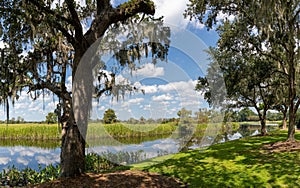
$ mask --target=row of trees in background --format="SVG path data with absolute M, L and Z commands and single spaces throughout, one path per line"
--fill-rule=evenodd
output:
M 154 119 L 150 118 L 146 119 L 146 118 L 142 116 L 138 119 L 132 117 L 127 120 L 121 121 L 125 123 L 136 124 L 149 124 L 158 123 L 162 124 L 172 122 L 177 122 L 181 121 L 181 123 L 189 123 L 193 122 L 200 123 L 207 123 L 213 121 L 214 117 L 218 116 L 222 116 L 221 113 L 213 110 L 201 109 L 193 114 L 192 110 L 190 110 L 183 108 L 177 112 L 178 118 L 162 118 Z M 225 121 L 237 122 L 254 121 L 259 121 L 259 117 L 254 111 L 247 107 L 238 111 L 234 111 L 230 110 L 225 112 Z M 96 120 L 96 121 L 101 121 L 106 124 L 110 124 L 120 122 L 117 118 L 115 111 L 112 109 L 107 109 L 104 113 L 102 120 Z M 270 121 L 276 121 L 283 120 L 283 114 L 280 112 L 272 112 L 268 111 L 266 117 L 266 119 Z M 221 123 L 223 121 L 222 117 L 218 119 Z
M 178 118 L 160 118 L 156 119 L 148 118 L 148 119 L 142 116 L 138 119 L 132 118 L 132 117 L 127 120 L 121 121 L 126 123 L 135 124 L 150 124 L 157 123 L 162 124 L 172 122 L 177 122 L 179 117 L 182 121 L 191 122 L 191 119 L 195 120 L 199 123 L 205 123 L 209 122 L 209 120 L 213 111 L 205 109 L 201 109 L 193 114 L 191 110 L 183 108 L 177 112 Z M 259 121 L 259 117 L 254 111 L 248 108 L 244 108 L 239 111 L 227 111 L 225 116 L 228 116 L 228 121 L 236 122 L 253 121 Z M 112 109 L 109 109 L 104 112 L 102 122 L 106 124 L 110 124 L 120 122 L 117 118 L 116 112 Z M 44 121 L 37 123 L 42 123 L 53 124 L 58 122 L 58 118 L 57 114 L 53 112 L 49 112 L 46 116 Z M 267 112 L 267 120 L 272 121 L 278 121 L 283 119 L 283 114 L 280 112 Z M 11 118 L 8 122 L 8 124 L 33 123 L 24 120 L 20 115 L 16 118 Z M 300 112 L 297 112 L 297 122 L 299 122 Z M 0 119 L 0 124 L 6 124 L 8 120 L 2 121 Z M 98 119 L 99 120 L 90 120 L 97 122 L 102 121 Z M 216 113 L 218 112 L 213 112 Z
M 15 124 L 24 123 L 25 121 L 23 117 L 19 116 L 16 118 L 12 117 L 11 119 L 3 121 L 0 120 L 0 123 L 2 123 L 5 124 L 3 123 L 8 124 L 6 123 L 11 124 Z
M 212 106 L 221 104 L 227 108 L 232 108 L 251 107 L 255 109 L 261 123 L 261 131 L 262 135 L 266 135 L 266 126 L 267 112 L 272 109 L 280 111 L 283 116 L 283 127 L 289 119 L 288 132 L 288 141 L 294 141 L 296 119 L 296 115 L 300 102 L 299 91 L 300 80 L 299 76 L 300 64 L 299 44 L 300 38 L 300 8 L 298 0 L 243 1 L 235 0 L 229 2 L 227 1 L 209 0 L 207 1 L 191 1 L 188 9 L 185 15 L 197 18 L 210 29 L 217 21 L 218 14 L 225 14 L 233 16 L 233 20 L 225 19 L 220 22 L 217 29 L 220 36 L 217 47 L 208 49 L 208 52 L 211 58 L 211 63 L 206 77 L 199 78 L 197 89 L 205 93 L 205 97 Z M 218 96 L 217 91 L 221 89 L 217 79 L 224 79 L 226 87 L 222 89 L 227 91 L 226 95 Z

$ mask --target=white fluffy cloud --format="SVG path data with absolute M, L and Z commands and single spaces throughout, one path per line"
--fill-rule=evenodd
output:
M 154 96 L 153 95 L 152 100 L 155 101 L 166 101 L 173 100 L 173 96 L 172 96 L 169 94 L 162 94 L 164 95 Z
M 155 16 L 164 16 L 164 21 L 169 24 L 177 26 L 186 25 L 188 21 L 189 20 L 184 19 L 183 13 L 186 8 L 186 6 L 188 2 L 188 0 L 178 0 L 174 1 L 166 0 L 154 0 L 154 1 L 156 8 L 156 12 Z
M 133 75 L 139 76 L 150 77 L 154 77 L 163 76 L 164 74 L 164 68 L 162 67 L 158 67 L 151 63 L 148 63 L 146 64 L 141 68 L 133 72 Z
M 176 0 L 172 1 L 168 0 L 153 0 L 155 4 L 156 8 L 156 11 L 155 16 L 160 17 L 160 16 L 164 16 L 164 22 L 171 25 L 184 29 L 186 28 L 186 26 L 190 23 L 194 27 L 201 29 L 205 26 L 204 25 L 195 20 L 190 21 L 189 18 L 184 18 L 183 14 L 186 9 L 189 2 L 189 0 Z
M 151 85 L 147 86 L 141 86 L 140 89 L 144 90 L 145 93 L 148 94 L 156 93 L 158 90 L 157 86 L 155 85 Z
M 137 98 L 133 99 L 130 99 L 128 102 L 128 103 L 133 104 L 138 104 L 142 102 L 143 100 L 144 102 L 144 98 Z

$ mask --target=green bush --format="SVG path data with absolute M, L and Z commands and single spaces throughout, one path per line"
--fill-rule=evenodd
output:
M 3 170 L 0 174 L 1 183 L 0 186 L 9 186 L 11 187 L 31 185 L 51 181 L 58 178 L 60 174 L 60 167 L 59 165 L 53 166 L 55 165 L 50 165 L 44 168 L 43 169 L 40 165 L 38 171 L 34 170 L 30 168 L 26 168 L 22 170 L 18 170 L 15 166 L 12 167 L 7 170 Z

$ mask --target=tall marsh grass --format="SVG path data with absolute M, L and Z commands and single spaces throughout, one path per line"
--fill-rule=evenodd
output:
M 177 128 L 174 123 L 160 124 L 127 124 L 121 123 L 111 124 L 91 123 L 93 124 L 89 124 L 87 135 L 88 138 L 96 138 L 107 137 L 109 136 L 122 138 L 123 137 L 139 137 L 150 136 L 161 135 L 172 134 Z
M 165 124 L 133 124 L 119 123 L 111 124 L 93 123 L 89 123 L 87 132 L 87 136 L 89 139 L 96 138 L 105 138 L 109 136 L 116 138 L 127 138 L 157 136 L 161 135 L 166 136 L 171 135 L 175 132 L 179 130 L 179 126 L 174 122 L 170 122 Z M 39 124 L 29 123 L 27 124 L 0 124 L 0 139 L 5 140 L 43 140 L 58 140 L 61 138 L 61 134 L 60 130 L 56 124 Z M 195 128 L 195 132 L 203 132 L 207 128 L 208 124 L 198 124 Z M 187 128 L 190 126 L 186 124 Z
M 11 124 L 5 125 L 7 124 L 4 124 L 0 125 L 0 139 L 12 139 L 19 140 L 23 139 L 38 140 L 55 140 L 60 139 L 60 133 L 58 130 L 57 124 L 49 124 L 51 125 L 45 124 Z

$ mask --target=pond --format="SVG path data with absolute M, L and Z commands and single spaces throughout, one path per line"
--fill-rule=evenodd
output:
M 86 149 L 86 153 L 93 152 L 103 155 L 114 162 L 127 164 L 139 162 L 146 159 L 173 153 L 177 153 L 179 147 L 182 150 L 201 148 L 209 145 L 237 139 L 248 136 L 259 134 L 259 127 L 253 128 L 247 128 L 228 131 L 225 133 L 221 133 L 212 138 L 209 136 L 197 137 L 193 137 L 188 143 L 184 143 L 182 147 L 177 146 L 182 144 L 181 141 L 174 138 L 161 136 L 155 137 L 149 137 L 132 139 L 128 140 L 128 139 L 119 140 L 120 144 L 105 142 L 105 138 L 99 145 L 94 145 Z M 0 171 L 13 166 L 19 169 L 23 169 L 27 167 L 38 170 L 39 166 L 44 167 L 50 164 L 58 164 L 60 161 L 60 141 L 46 141 L 48 142 L 34 141 L 14 141 L 0 140 Z M 268 132 L 276 128 L 274 127 L 268 127 Z

